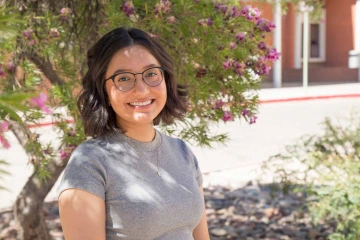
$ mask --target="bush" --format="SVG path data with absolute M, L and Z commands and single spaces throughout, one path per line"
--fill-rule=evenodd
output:
M 353 114 L 345 125 L 335 124 L 327 118 L 324 122 L 324 133 L 319 136 L 311 136 L 303 137 L 301 141 L 295 145 L 287 146 L 285 152 L 272 157 L 263 166 L 265 171 L 274 171 L 275 175 L 274 180 L 282 182 L 286 191 L 291 184 L 300 184 L 305 187 L 300 190 L 306 190 L 312 200 L 308 204 L 313 220 L 315 224 L 330 220 L 337 222 L 337 232 L 330 235 L 329 239 L 336 240 L 355 240 L 360 239 L 360 140 L 360 127 L 359 114 Z

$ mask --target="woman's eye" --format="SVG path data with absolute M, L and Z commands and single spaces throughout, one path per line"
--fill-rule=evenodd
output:
M 118 80 L 118 82 L 122 82 L 127 81 L 130 79 L 126 77 L 119 77 Z
M 151 72 L 147 74 L 147 77 L 151 77 L 156 76 L 156 73 L 155 72 Z

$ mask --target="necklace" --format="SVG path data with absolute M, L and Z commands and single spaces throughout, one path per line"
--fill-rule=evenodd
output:
M 161 176 L 160 171 L 160 167 L 159 150 L 162 143 L 162 138 L 161 134 L 159 134 L 160 140 L 159 147 L 158 145 L 156 149 L 157 163 L 157 174 L 160 178 Z M 142 158 L 148 160 L 146 161 L 150 161 L 147 157 L 143 156 L 143 155 L 140 151 L 136 151 L 130 144 L 128 139 L 129 137 L 124 134 L 126 143 L 133 152 L 138 155 Z M 156 131 L 154 140 L 156 137 L 157 133 L 158 134 Z

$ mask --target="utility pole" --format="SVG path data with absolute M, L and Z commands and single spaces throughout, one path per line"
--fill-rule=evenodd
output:
M 274 23 L 276 27 L 274 31 L 274 46 L 277 50 L 281 52 L 282 50 L 282 15 L 281 4 L 281 0 L 274 0 L 276 1 L 275 5 L 274 16 Z M 280 88 L 282 84 L 282 62 L 281 57 L 280 59 L 274 62 L 273 71 L 273 86 L 276 88 Z
M 309 50 L 309 12 L 313 12 L 313 7 L 311 6 L 307 6 L 305 2 L 304 1 L 299 4 L 300 11 L 303 13 L 303 85 L 304 89 L 307 89 L 308 85 L 308 68 Z

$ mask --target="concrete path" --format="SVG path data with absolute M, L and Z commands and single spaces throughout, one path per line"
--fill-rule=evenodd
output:
M 215 132 L 228 132 L 231 139 L 226 146 L 218 145 L 211 149 L 207 149 L 191 146 L 198 159 L 204 178 L 204 186 L 220 184 L 225 185 L 240 186 L 249 181 L 255 179 L 259 176 L 261 163 L 282 150 L 285 145 L 293 143 L 303 135 L 322 133 L 321 123 L 327 116 L 342 123 L 352 110 L 360 112 L 360 83 L 350 84 L 313 86 L 305 90 L 300 87 L 289 87 L 278 89 L 263 89 L 258 92 L 262 103 L 259 109 L 258 121 L 255 125 L 250 125 L 243 121 L 238 120 L 211 128 Z M 0 191 L 0 208 L 11 206 L 34 168 L 27 164 L 26 156 L 24 151 L 11 133 L 6 133 L 12 145 L 10 150 L 0 149 L 0 157 L 11 164 L 5 169 L 12 174 L 3 179 L 0 184 L 8 187 L 11 191 Z M 41 135 L 41 141 L 58 143 L 51 130 L 51 126 L 36 129 Z M 45 200 L 55 200 L 58 181 Z

